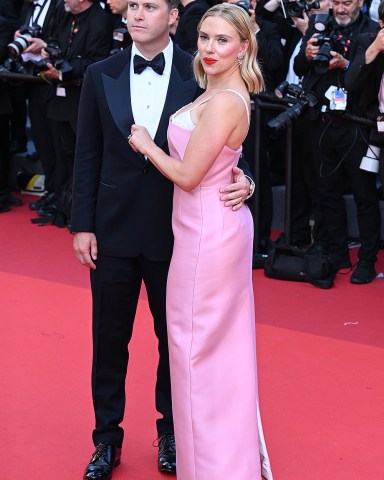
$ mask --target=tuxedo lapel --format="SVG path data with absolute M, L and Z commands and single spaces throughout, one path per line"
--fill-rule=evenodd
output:
M 154 140 L 157 145 L 161 147 L 167 142 L 167 133 L 170 116 L 183 106 L 189 103 L 193 100 L 196 90 L 196 83 L 194 79 L 183 80 L 179 73 L 177 66 L 177 58 L 174 57 L 168 89 L 166 98 L 158 129 Z
M 134 123 L 130 95 L 130 63 L 131 53 L 120 59 L 126 63 L 116 78 L 115 77 L 102 72 L 102 79 L 106 98 L 110 112 L 118 128 L 124 137 L 127 137 L 130 133 L 132 124 Z

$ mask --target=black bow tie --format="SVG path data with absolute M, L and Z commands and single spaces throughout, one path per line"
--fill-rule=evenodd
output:
M 153 69 L 157 74 L 162 75 L 164 70 L 165 64 L 164 54 L 162 52 L 157 55 L 150 61 L 147 60 L 139 55 L 135 55 L 133 60 L 134 66 L 134 73 L 141 74 L 145 68 L 149 67 Z

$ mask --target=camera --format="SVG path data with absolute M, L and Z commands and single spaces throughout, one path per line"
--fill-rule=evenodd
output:
M 313 2 L 303 1 L 298 1 L 282 0 L 282 8 L 288 17 L 302 17 L 303 12 L 308 12 L 313 9 L 320 9 L 320 0 L 314 0 Z
M 309 107 L 315 107 L 318 103 L 317 97 L 311 92 L 305 92 L 298 84 L 290 84 L 286 81 L 283 81 L 275 90 L 275 95 L 280 99 L 285 99 L 289 101 L 289 103 L 294 103 L 288 109 L 280 114 L 275 118 L 269 121 L 267 125 L 271 128 L 278 130 L 284 129 L 290 127 L 296 119 L 300 117 L 303 112 Z
M 240 0 L 234 4 L 237 5 L 242 8 L 251 16 L 251 12 L 250 11 L 252 8 L 251 3 L 246 0 Z
M 48 58 L 44 58 L 40 60 L 32 62 L 35 68 L 35 73 L 36 75 L 40 72 L 48 69 L 48 63 L 52 64 L 56 69 L 60 70 L 64 62 L 62 56 L 62 52 L 60 48 L 57 44 L 52 43 L 48 43 L 45 49 L 49 56 Z
M 313 67 L 316 73 L 325 74 L 328 70 L 330 61 L 332 58 L 331 51 L 335 51 L 345 57 L 347 57 L 351 40 L 351 39 L 339 31 L 333 30 L 333 23 L 329 14 L 318 14 L 315 16 L 314 27 L 317 33 L 315 46 L 320 46 L 319 53 L 312 59 Z
M 36 24 L 29 26 L 25 25 L 19 28 L 20 36 L 13 41 L 7 45 L 8 53 L 9 56 L 15 58 L 20 56 L 23 52 L 29 45 L 28 38 L 37 38 L 41 36 L 41 27 Z

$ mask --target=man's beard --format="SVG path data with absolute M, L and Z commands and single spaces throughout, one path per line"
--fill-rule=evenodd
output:
M 344 27 L 349 25 L 355 22 L 358 17 L 360 12 L 360 8 L 357 8 L 356 10 L 352 12 L 350 17 L 342 16 L 344 17 L 340 18 L 336 16 L 334 16 L 336 22 L 339 26 Z

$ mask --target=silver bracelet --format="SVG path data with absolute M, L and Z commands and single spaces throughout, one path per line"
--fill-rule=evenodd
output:
M 253 193 L 254 194 L 255 189 L 255 185 L 254 181 L 249 177 L 250 176 L 244 175 L 248 180 L 250 183 L 249 193 L 245 200 L 247 200 L 252 197 Z

